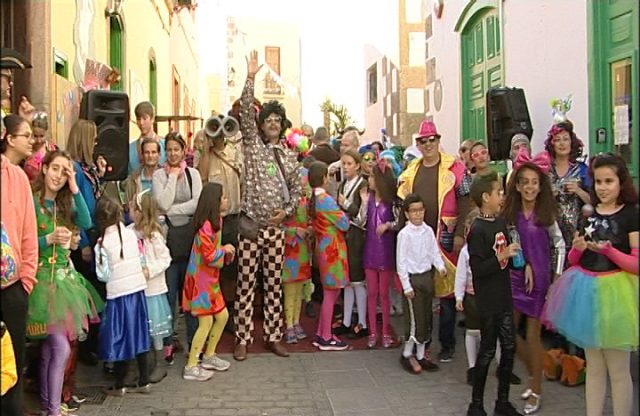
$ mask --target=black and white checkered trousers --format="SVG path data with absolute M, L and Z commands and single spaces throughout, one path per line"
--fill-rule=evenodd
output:
M 281 277 L 284 260 L 284 251 L 285 245 L 284 230 L 272 227 L 266 227 L 259 231 L 257 240 L 253 241 L 240 237 L 238 247 L 238 277 L 234 310 L 234 319 L 237 340 L 248 345 L 253 343 L 253 303 L 255 295 L 256 277 L 259 264 L 262 264 L 264 284 L 264 320 L 263 325 L 265 342 L 279 342 L 282 336 L 283 312 Z

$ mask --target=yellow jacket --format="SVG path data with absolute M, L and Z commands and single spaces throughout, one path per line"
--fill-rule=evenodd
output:
M 1 391 L 1 395 L 3 395 L 17 383 L 17 374 L 15 358 L 10 334 L 6 328 L 3 328 L 3 334 L 1 338 L 1 378 L 0 383 Z

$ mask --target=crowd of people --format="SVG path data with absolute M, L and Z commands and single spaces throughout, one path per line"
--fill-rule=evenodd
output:
M 442 152 L 441 136 L 432 120 L 422 121 L 413 146 L 407 150 L 379 142 L 361 145 L 363 132 L 354 127 L 345 128 L 334 141 L 325 127 L 292 129 L 284 107 L 277 100 L 261 104 L 254 97 L 254 77 L 260 68 L 255 51 L 248 58 L 248 74 L 242 96 L 230 111 L 198 132 L 191 147 L 177 131 L 161 137 L 154 130 L 155 108 L 147 101 L 134 108 L 140 136 L 129 145 L 129 178 L 119 183 L 104 182 L 108 160 L 93 157 L 98 129 L 92 120 L 77 120 L 63 150 L 50 141 L 47 114 L 30 109 L 5 116 L 0 144 L 2 156 L 2 414 L 22 415 L 23 380 L 37 380 L 42 415 L 56 416 L 77 410 L 84 398 L 73 391 L 77 358 L 94 365 L 101 359 L 116 378 L 109 395 L 152 392 L 151 384 L 162 381 L 182 344 L 174 332 L 177 319 L 184 314 L 188 359 L 181 373 L 185 380 L 208 381 L 216 371 L 228 371 L 232 364 L 216 353 L 225 328 L 235 336 L 234 360 L 245 361 L 254 339 L 254 300 L 261 284 L 264 346 L 278 356 L 289 357 L 287 347 L 309 337 L 319 351 L 348 350 L 348 339 L 366 338 L 368 348 L 391 348 L 401 342 L 400 366 L 409 373 L 434 372 L 455 357 L 457 312 L 464 312 L 467 382 L 474 387 L 467 415 L 484 416 L 484 389 L 490 362 L 498 355 L 496 415 L 535 414 L 542 406 L 542 378 L 568 377 L 562 357 L 587 361 L 586 406 L 588 416 L 602 413 L 608 377 L 611 381 L 614 415 L 630 416 L 632 403 L 630 352 L 638 348 L 638 197 L 628 169 L 621 157 L 607 153 L 585 160 L 581 142 L 568 118 L 552 124 L 541 153 L 533 156 L 527 136 L 513 136 L 508 171 L 497 173 L 485 143 L 473 140 L 462 141 L 457 156 Z M 510 385 L 522 383 L 512 370 L 516 355 L 527 371 L 521 412 L 509 402 Z M 564 350 L 545 351 L 541 335 L 545 327 L 556 334 Z M 404 314 L 402 339 L 396 339 L 389 320 L 392 313 Z M 300 322 L 302 313 L 318 318 L 316 334 L 307 334 Z M 434 297 L 438 304 L 438 354 L 433 356 Z M 9 90 L 11 73 L 3 70 L 3 96 Z M 30 340 L 36 359 L 27 360 L 26 341 Z M 132 379 L 128 363 L 134 359 L 138 367 Z

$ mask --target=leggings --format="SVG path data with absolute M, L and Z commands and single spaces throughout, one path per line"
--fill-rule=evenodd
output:
M 630 416 L 632 411 L 633 397 L 633 387 L 630 366 L 630 353 L 622 350 L 606 349 L 585 349 L 587 365 L 586 390 L 585 395 L 587 416 L 602 416 L 607 388 L 607 373 L 610 377 L 614 416 Z
M 300 313 L 301 309 L 301 304 L 303 296 L 303 286 L 306 281 L 297 281 L 295 282 L 286 283 L 283 285 L 284 297 L 284 301 L 285 317 L 287 329 L 299 324 Z
M 214 315 L 198 316 L 198 327 L 193 337 L 186 367 L 191 368 L 197 365 L 199 355 L 203 348 L 206 340 L 207 346 L 205 353 L 205 357 L 211 357 L 215 354 L 217 345 L 221 337 L 229 316 L 226 307 Z
M 73 392 L 75 388 L 75 374 L 77 363 L 79 343 L 76 339 L 69 344 L 71 348 L 70 353 L 64 373 L 64 378 L 62 396 L 62 401 L 67 402 L 71 400 Z
M 138 354 L 136 357 L 139 373 L 138 386 L 144 386 L 149 384 L 149 351 Z M 116 361 L 114 364 L 114 370 L 116 378 L 115 388 L 118 389 L 125 387 L 124 381 L 128 371 L 128 361 Z
M 325 289 L 323 291 L 323 298 L 318 326 L 316 334 L 324 340 L 328 340 L 332 339 L 332 328 L 333 311 L 336 300 L 340 293 L 339 289 Z
M 65 368 L 70 352 L 70 345 L 66 335 L 62 332 L 56 332 L 49 334 L 42 345 L 41 351 L 40 380 L 40 395 L 41 409 L 48 411 L 48 415 L 59 415 Z
M 382 335 L 387 337 L 390 333 L 389 329 L 390 313 L 390 298 L 389 291 L 394 272 L 390 270 L 379 270 L 365 269 L 368 298 L 368 311 L 370 334 L 375 335 L 377 330 L 376 317 L 376 308 L 379 295 L 382 312 Z

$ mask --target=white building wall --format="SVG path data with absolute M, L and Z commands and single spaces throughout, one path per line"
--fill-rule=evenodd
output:
M 380 137 L 380 131 L 384 127 L 384 104 L 385 96 L 384 79 L 382 76 L 383 69 L 382 64 L 383 54 L 371 45 L 365 45 L 364 52 L 364 66 L 363 75 L 367 84 L 365 88 L 365 94 L 363 98 L 363 103 L 365 110 L 365 133 L 363 142 L 369 142 L 376 140 Z M 368 104 L 368 71 L 374 63 L 377 67 L 377 102 L 374 104 Z
M 504 56 L 505 86 L 524 88 L 534 133 L 533 138 L 534 151 L 542 150 L 547 131 L 552 121 L 550 102 L 553 98 L 573 95 L 573 109 L 567 114 L 574 123 L 577 135 L 582 138 L 586 149 L 588 148 L 588 116 L 587 3 L 582 0 L 512 0 L 503 2 L 503 23 L 502 52 Z M 437 57 L 436 78 L 442 82 L 443 96 L 441 108 L 438 112 L 433 104 L 433 84 L 429 86 L 431 106 L 427 116 L 432 116 L 442 137 L 443 149 L 456 154 L 461 135 L 461 58 L 460 33 L 455 31 L 456 23 L 468 1 L 447 1 L 440 20 L 433 14 L 433 36 L 427 41 L 428 57 Z M 435 0 L 428 0 L 426 4 L 427 13 L 432 13 Z

